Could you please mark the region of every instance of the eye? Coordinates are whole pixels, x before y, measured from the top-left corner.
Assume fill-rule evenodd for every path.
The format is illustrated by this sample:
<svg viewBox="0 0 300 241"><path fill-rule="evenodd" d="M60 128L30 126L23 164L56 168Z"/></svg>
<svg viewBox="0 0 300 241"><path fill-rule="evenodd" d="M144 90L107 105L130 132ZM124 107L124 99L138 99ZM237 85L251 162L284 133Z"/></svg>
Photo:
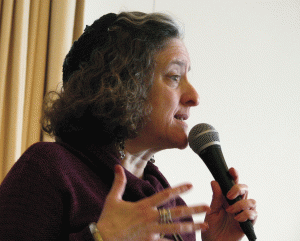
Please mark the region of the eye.
<svg viewBox="0 0 300 241"><path fill-rule="evenodd" d="M170 79L176 82L179 82L181 77L180 75L173 75L169 77L171 78Z"/></svg>

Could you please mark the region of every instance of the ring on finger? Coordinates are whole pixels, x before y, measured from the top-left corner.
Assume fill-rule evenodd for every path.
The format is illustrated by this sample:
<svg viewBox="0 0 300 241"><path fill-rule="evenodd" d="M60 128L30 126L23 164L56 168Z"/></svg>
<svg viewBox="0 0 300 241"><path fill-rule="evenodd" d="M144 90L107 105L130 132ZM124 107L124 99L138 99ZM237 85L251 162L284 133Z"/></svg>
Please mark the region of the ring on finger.
<svg viewBox="0 0 300 241"><path fill-rule="evenodd" d="M159 212L160 219L160 223L172 223L173 221L172 222L172 217L170 209L167 209L163 208L158 210Z"/></svg>
<svg viewBox="0 0 300 241"><path fill-rule="evenodd" d="M160 218L160 223L166 224L169 223L173 223L172 217L170 209L167 209L163 208L158 210ZM176 241L183 241L183 239L181 235L179 234L173 233L173 237L174 237ZM163 232L160 236L160 238L164 238L165 234Z"/></svg>

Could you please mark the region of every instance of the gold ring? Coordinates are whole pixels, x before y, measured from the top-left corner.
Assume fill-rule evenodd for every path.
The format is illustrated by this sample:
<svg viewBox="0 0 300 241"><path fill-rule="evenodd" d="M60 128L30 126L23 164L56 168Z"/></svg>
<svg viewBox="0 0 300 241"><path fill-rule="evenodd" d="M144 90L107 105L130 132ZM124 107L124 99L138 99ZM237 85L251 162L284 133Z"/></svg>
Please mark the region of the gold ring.
<svg viewBox="0 0 300 241"><path fill-rule="evenodd" d="M165 208L157 210L159 211L160 221L160 223L170 223L172 222L172 218L170 209L166 209Z"/></svg>

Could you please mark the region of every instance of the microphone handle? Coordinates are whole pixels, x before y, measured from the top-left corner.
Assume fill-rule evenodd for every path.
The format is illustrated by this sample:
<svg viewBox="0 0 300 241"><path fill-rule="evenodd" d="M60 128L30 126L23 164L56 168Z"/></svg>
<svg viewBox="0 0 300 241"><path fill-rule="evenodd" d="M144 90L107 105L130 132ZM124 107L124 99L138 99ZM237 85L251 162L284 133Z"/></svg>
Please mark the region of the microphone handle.
<svg viewBox="0 0 300 241"><path fill-rule="evenodd" d="M210 171L214 178L219 184L221 188L222 192L225 197L229 191L235 184L230 174L229 173L228 168L223 155L220 145L213 145L208 147L201 151L199 155L206 165ZM249 241L255 241L257 238L255 234L252 222L248 219L247 221L239 223L243 231L247 237ZM231 205L242 199L240 196L233 200L226 199L230 206Z"/></svg>

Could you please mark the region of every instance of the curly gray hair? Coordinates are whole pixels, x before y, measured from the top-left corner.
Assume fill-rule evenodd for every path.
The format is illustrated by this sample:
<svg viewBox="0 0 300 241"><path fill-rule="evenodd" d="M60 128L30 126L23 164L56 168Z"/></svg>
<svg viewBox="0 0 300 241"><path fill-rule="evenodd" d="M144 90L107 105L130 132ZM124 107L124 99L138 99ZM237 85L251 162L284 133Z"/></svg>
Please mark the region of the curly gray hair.
<svg viewBox="0 0 300 241"><path fill-rule="evenodd" d="M64 88L60 93L50 92L45 100L43 115L41 122L43 130L50 135L57 137L68 143L80 139L87 141L98 142L104 145L120 140L137 137L139 131L145 124L151 111L151 107L147 100L149 91L153 83L154 61L155 54L163 48L171 38L181 38L182 33L179 27L171 17L165 14L157 13L148 14L139 12L122 12L118 14L108 14L95 21L91 26L87 26L83 34L73 45L64 62L63 69Z"/></svg>

